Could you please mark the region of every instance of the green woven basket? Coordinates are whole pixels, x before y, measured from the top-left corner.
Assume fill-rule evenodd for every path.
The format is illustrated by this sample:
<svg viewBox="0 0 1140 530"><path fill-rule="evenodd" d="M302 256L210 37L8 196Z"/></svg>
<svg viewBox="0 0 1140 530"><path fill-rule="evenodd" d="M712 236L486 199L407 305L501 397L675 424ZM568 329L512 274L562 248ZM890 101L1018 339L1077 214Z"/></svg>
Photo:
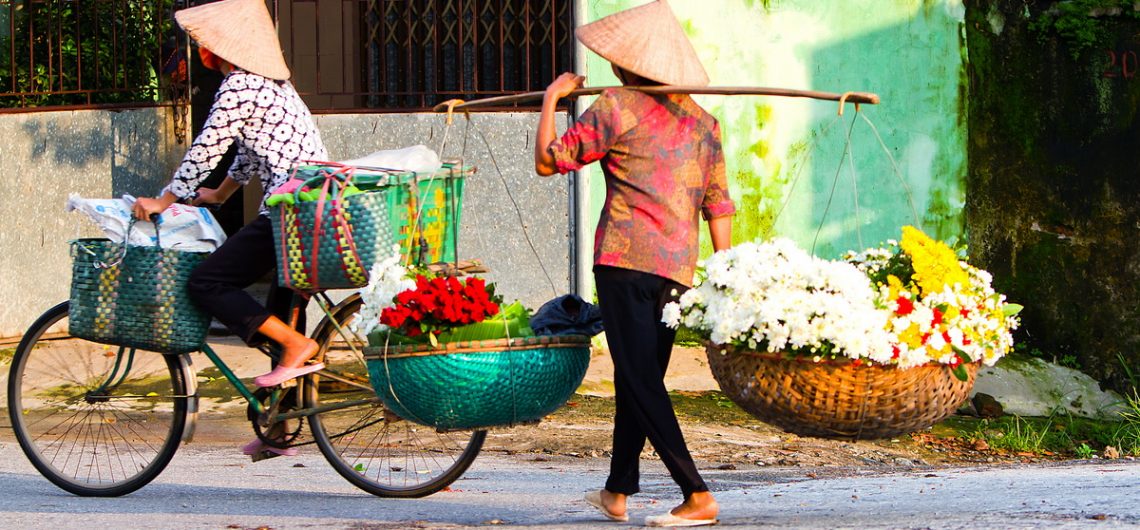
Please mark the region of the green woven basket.
<svg viewBox="0 0 1140 530"><path fill-rule="evenodd" d="M316 201L281 204L271 208L270 218L275 235L275 245L279 285L303 291L336 288L358 288L367 285L369 272L376 258L389 255L393 242L388 213L388 193L385 189L331 201Z"/></svg>
<svg viewBox="0 0 1140 530"><path fill-rule="evenodd" d="M210 254L205 252L185 252L154 247L128 246L105 239L82 239L71 242L73 261L69 316L69 333L73 336L96 342L172 354L196 351L204 344L210 319L192 303L186 290L186 282L193 269Z"/></svg>
<svg viewBox="0 0 1140 530"><path fill-rule="evenodd" d="M425 345L410 345L364 348L372 385L386 406L405 419L442 430L487 428L539 421L565 403L582 382L590 360L590 339L584 336L544 336L499 340L446 343L438 350Z"/></svg>

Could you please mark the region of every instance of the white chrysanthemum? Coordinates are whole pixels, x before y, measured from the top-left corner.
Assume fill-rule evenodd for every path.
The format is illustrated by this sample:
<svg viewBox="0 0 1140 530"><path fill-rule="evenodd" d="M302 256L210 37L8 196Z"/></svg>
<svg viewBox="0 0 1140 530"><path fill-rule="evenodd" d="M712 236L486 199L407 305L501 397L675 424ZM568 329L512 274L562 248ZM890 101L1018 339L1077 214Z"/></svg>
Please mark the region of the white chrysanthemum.
<svg viewBox="0 0 1140 530"><path fill-rule="evenodd" d="M763 344L768 351L832 352L853 358L890 359L892 353L886 327L887 312L876 306L876 294L865 274L850 264L819 259L809 255L788 239L777 239L765 244L746 243L717 253L705 261L705 279L666 310L666 323L674 327L679 323L708 333L711 341L718 344L739 344L754 348Z"/></svg>
<svg viewBox="0 0 1140 530"><path fill-rule="evenodd" d="M360 290L362 305L357 318L353 324L353 330L363 334L367 334L376 329L382 330L387 328L380 322L380 316L384 309L395 305L395 298L400 292L415 289L415 281L407 276L408 271L401 263L401 257L398 245L393 245L392 250L392 255L374 264L370 272L370 283Z"/></svg>

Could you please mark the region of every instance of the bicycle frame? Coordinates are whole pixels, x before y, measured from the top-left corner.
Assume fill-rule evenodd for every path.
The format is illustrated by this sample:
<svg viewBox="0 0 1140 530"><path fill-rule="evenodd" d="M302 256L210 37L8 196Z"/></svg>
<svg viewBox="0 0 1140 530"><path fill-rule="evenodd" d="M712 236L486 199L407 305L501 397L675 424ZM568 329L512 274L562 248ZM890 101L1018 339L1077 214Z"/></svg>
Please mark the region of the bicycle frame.
<svg viewBox="0 0 1140 530"><path fill-rule="evenodd" d="M203 344L201 351L211 362L234 389L259 416L265 415L267 426L288 419L294 419L370 403L380 403L379 397L279 412L278 406L284 393L282 388L273 389L267 405L262 403L241 380L209 344ZM179 359L187 383L188 417L182 437L183 442L190 442L196 429L197 415L199 411L196 372L193 368L188 354L181 354ZM127 376L133 363L135 349L120 347L112 373L96 391L113 387ZM319 292L312 296L324 314L324 318L341 334L346 332L335 317L337 306L325 293ZM320 376L346 384L370 390L372 389L327 369L319 372ZM291 305L290 324L295 327L298 322L301 304L296 296ZM276 360L276 351L264 350L271 359ZM351 342L349 346L356 354L361 354ZM120 367L125 360L126 364L120 374Z"/></svg>

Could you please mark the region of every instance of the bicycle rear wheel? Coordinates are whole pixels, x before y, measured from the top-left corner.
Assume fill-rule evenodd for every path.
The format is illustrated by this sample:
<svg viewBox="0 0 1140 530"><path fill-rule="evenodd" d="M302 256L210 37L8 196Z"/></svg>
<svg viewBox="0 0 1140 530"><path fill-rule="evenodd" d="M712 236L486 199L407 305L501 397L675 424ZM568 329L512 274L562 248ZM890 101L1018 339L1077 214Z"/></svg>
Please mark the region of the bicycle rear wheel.
<svg viewBox="0 0 1140 530"><path fill-rule="evenodd" d="M186 384L177 357L99 344L67 335L68 301L51 308L31 326L16 349L9 372L8 391L9 414L17 440L32 464L43 476L62 489L80 496L120 496L134 491L156 478L171 460L179 444L187 416Z"/></svg>
<svg viewBox="0 0 1140 530"><path fill-rule="evenodd" d="M316 443L334 469L351 483L372 494L384 497L423 497L443 489L460 477L474 461L484 442L486 431L465 431L443 432L402 419L382 405L370 383L362 349L367 341L349 328L361 305L359 295L353 295L336 307L333 320L325 319L313 335L321 346L321 356L326 365L326 370L305 379L306 408L326 408L349 404L353 405L310 415L311 429Z"/></svg>

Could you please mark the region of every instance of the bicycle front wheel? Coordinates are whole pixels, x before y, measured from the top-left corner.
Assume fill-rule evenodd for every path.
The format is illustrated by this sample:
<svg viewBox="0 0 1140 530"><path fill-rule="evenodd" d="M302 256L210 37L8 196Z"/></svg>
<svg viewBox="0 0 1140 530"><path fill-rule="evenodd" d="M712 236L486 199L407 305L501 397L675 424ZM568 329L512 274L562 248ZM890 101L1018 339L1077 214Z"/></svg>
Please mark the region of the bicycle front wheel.
<svg viewBox="0 0 1140 530"><path fill-rule="evenodd" d="M9 372L8 391L9 414L17 440L34 467L59 488L80 496L118 496L133 492L157 477L173 457L181 438L187 415L186 385L177 357L101 344L76 338L66 334L69 303L65 302L49 310L32 325L16 349Z"/></svg>
<svg viewBox="0 0 1140 530"><path fill-rule="evenodd" d="M324 410L309 417L314 440L333 468L351 483L372 494L384 497L423 497L443 489L460 477L474 461L484 442L486 431L465 431L443 432L405 420L384 407L370 384L363 350L366 340L349 329L362 304L357 294L337 305L332 319L325 318L313 336L321 346L320 355L326 365L326 370L305 379L306 408Z"/></svg>

